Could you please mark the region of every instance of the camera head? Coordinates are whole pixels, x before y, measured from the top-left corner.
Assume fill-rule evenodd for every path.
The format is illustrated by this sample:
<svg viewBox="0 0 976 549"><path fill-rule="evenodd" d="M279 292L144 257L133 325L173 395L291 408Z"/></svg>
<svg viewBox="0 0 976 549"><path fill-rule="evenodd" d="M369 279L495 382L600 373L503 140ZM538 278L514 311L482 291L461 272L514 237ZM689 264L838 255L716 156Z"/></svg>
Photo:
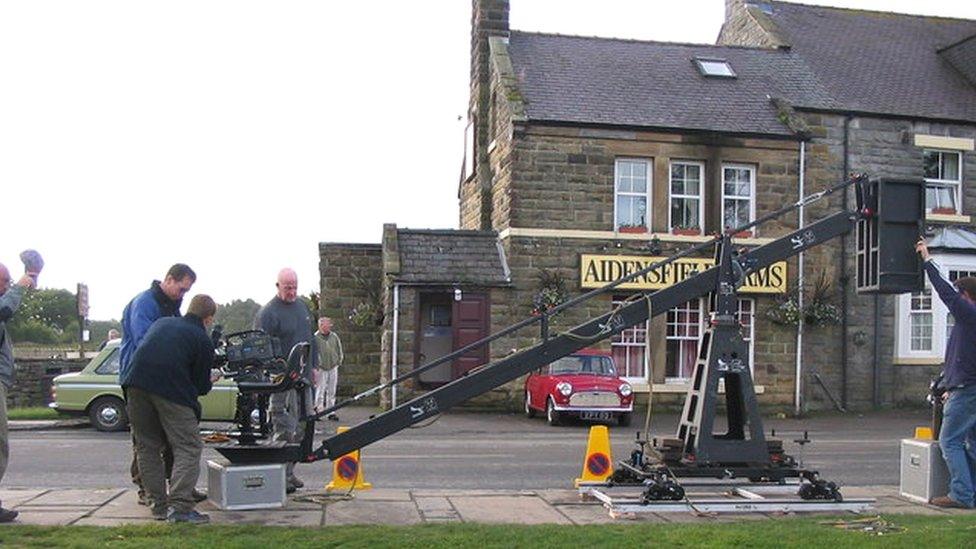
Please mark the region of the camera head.
<svg viewBox="0 0 976 549"><path fill-rule="evenodd" d="M237 332L222 336L220 326L215 326L211 337L215 340L216 361L227 372L232 375L250 368L266 369L278 367L283 357L279 339L259 330L253 330Z"/></svg>

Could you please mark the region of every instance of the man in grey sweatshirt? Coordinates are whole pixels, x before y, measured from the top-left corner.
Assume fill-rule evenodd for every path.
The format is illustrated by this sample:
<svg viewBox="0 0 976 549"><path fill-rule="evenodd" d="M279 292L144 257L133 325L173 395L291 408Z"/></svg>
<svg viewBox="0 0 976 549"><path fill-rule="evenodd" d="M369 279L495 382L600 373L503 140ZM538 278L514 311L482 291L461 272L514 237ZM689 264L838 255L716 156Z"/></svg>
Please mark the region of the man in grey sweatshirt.
<svg viewBox="0 0 976 549"><path fill-rule="evenodd" d="M11 285L11 275L6 266L0 263L0 481L3 477L9 460L9 443L6 402L8 390L12 387L14 376L14 361L11 341L7 331L7 323L19 307L25 290L35 287L37 274L30 272L24 274L15 284ZM0 506L0 523L13 521L18 515L18 511L8 510Z"/></svg>
<svg viewBox="0 0 976 549"><path fill-rule="evenodd" d="M274 433L273 440L294 443L301 442L303 434L299 419L310 412L312 401L311 387L313 374L318 362L312 330L312 316L304 302L298 299L297 288L297 275L293 269L285 268L279 272L277 280L277 294L257 312L253 325L254 329L260 329L272 336L279 338L283 352L287 355L295 344L308 343L312 349L302 375L306 383L304 390L306 409L299 409L299 396L296 390L272 394L269 408ZM295 462L287 464L286 490L290 493L305 485L294 473Z"/></svg>

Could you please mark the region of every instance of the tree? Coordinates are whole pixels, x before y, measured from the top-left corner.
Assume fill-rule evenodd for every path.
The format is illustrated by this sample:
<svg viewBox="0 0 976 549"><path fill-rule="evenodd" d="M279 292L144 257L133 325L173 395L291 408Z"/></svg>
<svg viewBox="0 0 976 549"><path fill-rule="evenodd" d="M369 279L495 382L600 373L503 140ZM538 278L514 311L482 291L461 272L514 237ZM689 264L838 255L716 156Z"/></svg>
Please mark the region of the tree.
<svg viewBox="0 0 976 549"><path fill-rule="evenodd" d="M254 318L261 306L250 298L245 301L239 300L233 300L232 302L218 306L217 312L215 316L215 323L220 324L223 328L223 333L227 334L251 329L252 327Z"/></svg>
<svg viewBox="0 0 976 549"><path fill-rule="evenodd" d="M121 334L121 322L113 319L108 321L100 320L94 320L89 322L90 342L96 345L106 340L109 329L117 329Z"/></svg>
<svg viewBox="0 0 976 549"><path fill-rule="evenodd" d="M8 324L8 328L14 341L41 343L76 342L78 338L77 308L75 295L66 289L49 289L45 288L26 293L19 309Z"/></svg>

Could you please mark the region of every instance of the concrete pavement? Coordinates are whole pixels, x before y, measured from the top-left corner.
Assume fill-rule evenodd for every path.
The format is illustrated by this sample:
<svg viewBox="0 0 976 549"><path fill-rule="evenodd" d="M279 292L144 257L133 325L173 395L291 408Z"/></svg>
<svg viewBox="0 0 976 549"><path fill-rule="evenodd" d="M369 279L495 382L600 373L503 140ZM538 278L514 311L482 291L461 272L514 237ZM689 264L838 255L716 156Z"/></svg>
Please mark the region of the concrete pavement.
<svg viewBox="0 0 976 549"><path fill-rule="evenodd" d="M357 524L405 525L451 523L587 525L637 521L655 523L682 522L707 522L717 520L774 520L784 515L770 513L726 514L719 517L700 517L685 513L649 513L625 519L613 519L599 502L582 500L575 490L551 490L529 491L422 489L405 490L379 488L354 493L350 496L305 490L291 495L284 510L220 511L208 502L199 504L197 509L210 515L214 524L255 524L275 526L335 526ZM125 524L153 523L148 508L138 505L135 491L120 489L0 489L0 498L5 506L20 511L18 522L22 524L115 526ZM844 488L845 498L877 498L873 513L950 515L973 513L967 510L947 510L911 502L897 495L897 486L871 486Z"/></svg>

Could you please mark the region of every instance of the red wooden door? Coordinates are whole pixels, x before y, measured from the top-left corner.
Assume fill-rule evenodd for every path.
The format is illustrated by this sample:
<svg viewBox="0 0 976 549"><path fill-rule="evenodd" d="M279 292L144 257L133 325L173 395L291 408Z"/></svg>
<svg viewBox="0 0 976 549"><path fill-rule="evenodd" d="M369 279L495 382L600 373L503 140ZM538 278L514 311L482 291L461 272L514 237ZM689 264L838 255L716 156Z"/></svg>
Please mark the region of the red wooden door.
<svg viewBox="0 0 976 549"><path fill-rule="evenodd" d="M475 342L489 335L488 330L488 300L486 294L474 293L464 293L462 299L454 301L453 308L453 327L454 351ZM455 359L453 363L453 378L456 379L468 371L487 362L489 355L489 350L487 345L471 351Z"/></svg>

